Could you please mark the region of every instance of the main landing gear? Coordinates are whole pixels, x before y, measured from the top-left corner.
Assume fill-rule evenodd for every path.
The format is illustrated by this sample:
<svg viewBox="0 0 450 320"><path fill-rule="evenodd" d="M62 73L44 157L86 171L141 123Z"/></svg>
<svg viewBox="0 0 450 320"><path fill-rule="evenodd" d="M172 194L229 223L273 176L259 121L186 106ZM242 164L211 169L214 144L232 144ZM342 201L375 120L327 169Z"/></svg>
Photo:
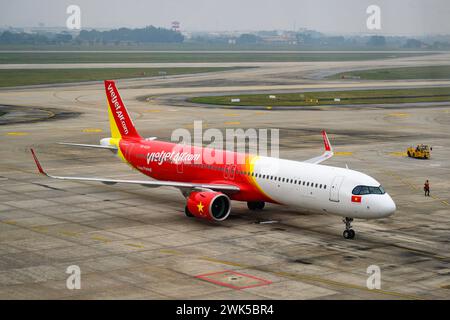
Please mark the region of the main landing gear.
<svg viewBox="0 0 450 320"><path fill-rule="evenodd" d="M262 202L259 201L255 202L247 202L248 209L254 211L258 211L263 210L264 206L265 206L265 202Z"/></svg>
<svg viewBox="0 0 450 320"><path fill-rule="evenodd" d="M343 221L345 224L345 228L346 228L343 233L343 237L346 239L353 239L355 236L355 232L352 228L351 223L353 220L353 218L349 218L347 217L343 219Z"/></svg>

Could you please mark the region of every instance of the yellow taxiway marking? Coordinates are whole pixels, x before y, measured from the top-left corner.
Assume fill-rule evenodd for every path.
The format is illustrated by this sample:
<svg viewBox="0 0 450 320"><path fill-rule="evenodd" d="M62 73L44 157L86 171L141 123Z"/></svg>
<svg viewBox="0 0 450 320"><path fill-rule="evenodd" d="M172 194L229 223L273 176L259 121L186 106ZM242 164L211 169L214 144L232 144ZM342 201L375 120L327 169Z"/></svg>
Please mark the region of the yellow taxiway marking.
<svg viewBox="0 0 450 320"><path fill-rule="evenodd" d="M410 115L406 113L391 113L387 115L390 115L388 116L395 117L407 117Z"/></svg>
<svg viewBox="0 0 450 320"><path fill-rule="evenodd" d="M217 259L206 257L202 257L199 259L206 261L223 264L232 266L245 268L249 268L248 266L238 263L227 261Z"/></svg>
<svg viewBox="0 0 450 320"><path fill-rule="evenodd" d="M442 199L436 196L432 195L431 194L431 198L433 198L435 200L439 201L443 204L448 206L449 205L450 205L446 200L442 200Z"/></svg>
<svg viewBox="0 0 450 320"><path fill-rule="evenodd" d="M380 170L384 173L393 177L404 184L409 186L410 187L414 190L418 190L418 187L413 184L410 182L402 178L402 177L395 173L391 171L385 170Z"/></svg>
<svg viewBox="0 0 450 320"><path fill-rule="evenodd" d="M126 245L137 248L144 248L144 246L142 245L130 243L127 243Z"/></svg>
<svg viewBox="0 0 450 320"><path fill-rule="evenodd" d="M401 178L400 177L400 181L404 183L405 184L409 185L412 189L417 190L418 190L418 187L412 184L412 183Z"/></svg>
<svg viewBox="0 0 450 320"><path fill-rule="evenodd" d="M417 296L395 292L378 289L370 289L366 287L347 283L340 282L332 280L322 278L315 276L295 274L286 272L274 272L274 274L296 280L306 281L310 282L317 283L317 282L326 284L332 286L361 290L368 292L394 296L406 299L415 300L425 300L422 298Z"/></svg>
<svg viewBox="0 0 450 320"><path fill-rule="evenodd" d="M353 152L334 152L334 155L339 156L349 156L353 155Z"/></svg>
<svg viewBox="0 0 450 320"><path fill-rule="evenodd" d="M162 252L160 253L169 254L178 255L182 255L182 253L180 251L167 249L162 249L158 251Z"/></svg>
<svg viewBox="0 0 450 320"><path fill-rule="evenodd" d="M88 128L81 130L86 133L91 133L102 132L103 130L99 128Z"/></svg>
<svg viewBox="0 0 450 320"><path fill-rule="evenodd" d="M107 243L105 242L110 242L110 240L106 238L98 236L94 236L92 237L91 238L91 239L103 242Z"/></svg>
<svg viewBox="0 0 450 320"><path fill-rule="evenodd" d="M243 268L256 270L269 273L275 274L275 275L295 280L316 283L320 283L328 285L333 286L350 289L354 289L366 291L372 293L381 294L399 297L407 299L416 300L423 300L423 298L417 296L405 294L401 293L377 289L368 289L367 287L345 283L327 279L322 278L317 276L296 274L280 271L272 271L261 268L251 266L247 266L242 264L228 261L205 257L201 257L200 259L207 261Z"/></svg>
<svg viewBox="0 0 450 320"><path fill-rule="evenodd" d="M152 113L157 113L161 112L161 110L157 110L156 109L152 110L146 110L143 112Z"/></svg>
<svg viewBox="0 0 450 320"><path fill-rule="evenodd" d="M402 152L398 151L400 152L390 152L389 154L393 156L404 157L402 156L407 156L407 153L406 152Z"/></svg>
<svg viewBox="0 0 450 320"><path fill-rule="evenodd" d="M32 230L38 232L45 233L47 232L47 228L42 226L34 226L36 227L31 227Z"/></svg>
<svg viewBox="0 0 450 320"><path fill-rule="evenodd" d="M69 231L62 231L58 233L68 236L75 237L79 236L78 235L78 233Z"/></svg>
<svg viewBox="0 0 450 320"><path fill-rule="evenodd" d="M239 116L239 114L235 113L228 113L223 115L231 117Z"/></svg>
<svg viewBox="0 0 450 320"><path fill-rule="evenodd" d="M404 184L407 185L414 190L418 190L421 189L417 186L406 180L393 172L385 170L382 170L384 173L392 176ZM433 195L430 196L433 200L440 201L443 205L450 206L449 202Z"/></svg>
<svg viewBox="0 0 450 320"><path fill-rule="evenodd" d="M228 125L238 125L241 123L236 121L234 122L226 122L223 124Z"/></svg>
<svg viewBox="0 0 450 320"><path fill-rule="evenodd" d="M12 220L6 220L2 221L3 223L11 225L15 225L18 223L16 221Z"/></svg>
<svg viewBox="0 0 450 320"><path fill-rule="evenodd" d="M6 134L6 135L11 136L25 136L30 134L26 132L9 132L7 133Z"/></svg>

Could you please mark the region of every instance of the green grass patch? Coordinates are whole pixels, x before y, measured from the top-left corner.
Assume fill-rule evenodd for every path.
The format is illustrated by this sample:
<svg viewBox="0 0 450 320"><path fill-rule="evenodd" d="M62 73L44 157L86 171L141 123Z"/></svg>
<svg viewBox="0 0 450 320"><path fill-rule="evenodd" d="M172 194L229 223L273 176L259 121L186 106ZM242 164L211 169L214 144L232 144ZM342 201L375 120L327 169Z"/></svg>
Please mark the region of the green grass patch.
<svg viewBox="0 0 450 320"><path fill-rule="evenodd" d="M50 84L75 82L94 81L109 79L142 78L147 77L162 76L161 72L166 73L163 75L175 75L222 71L239 69L235 67L228 68L224 67L182 67L178 68L98 68L76 69L19 69L10 70L8 69L0 70L0 87L5 87L29 85Z"/></svg>
<svg viewBox="0 0 450 320"><path fill-rule="evenodd" d="M219 105L254 106L306 106L329 105L366 104L410 103L419 102L429 102L450 101L450 87L437 88L390 89L368 90L330 91L317 92L287 93L275 94L270 92L270 95L275 95L277 99L270 99L268 94L231 95L223 96L209 96L195 97L188 99L189 102ZM241 102L231 102L231 99L236 99L239 98ZM335 99L340 99L340 101L335 101Z"/></svg>
<svg viewBox="0 0 450 320"><path fill-rule="evenodd" d="M327 77L330 79L355 79L355 78L367 80L395 80L418 79L450 79L450 66L426 66L424 67L408 67L394 68L378 69L354 71L340 73Z"/></svg>
<svg viewBox="0 0 450 320"><path fill-rule="evenodd" d="M292 62L315 61L343 61L366 60L407 57L423 55L425 53L404 53L382 52L338 52L340 53L328 52L315 53L307 52L197 52L101 52L0 52L0 64L61 63L172 63L195 62Z"/></svg>

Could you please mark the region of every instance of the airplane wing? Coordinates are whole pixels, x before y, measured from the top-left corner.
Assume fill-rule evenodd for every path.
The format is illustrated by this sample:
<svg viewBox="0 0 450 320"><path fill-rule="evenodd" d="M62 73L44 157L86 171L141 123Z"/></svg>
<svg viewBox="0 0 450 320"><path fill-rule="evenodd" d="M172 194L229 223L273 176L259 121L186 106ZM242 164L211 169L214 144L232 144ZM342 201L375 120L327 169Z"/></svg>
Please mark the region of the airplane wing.
<svg viewBox="0 0 450 320"><path fill-rule="evenodd" d="M230 193L237 192L241 189L235 185L221 184L207 184L189 183L172 181L168 181L134 180L121 180L90 177L77 177L55 176L47 174L43 169L33 149L30 149L37 167L40 173L46 176L51 178L64 180L87 181L101 182L101 183L109 185L113 185L119 183L138 184L147 187L160 187L164 186L173 187L181 189L208 189L218 191L222 191L226 193Z"/></svg>
<svg viewBox="0 0 450 320"><path fill-rule="evenodd" d="M325 131L322 131L322 134L324 143L325 151L322 155L303 161L303 162L317 164L322 162L330 158L334 155L333 150L331 146L327 135Z"/></svg>

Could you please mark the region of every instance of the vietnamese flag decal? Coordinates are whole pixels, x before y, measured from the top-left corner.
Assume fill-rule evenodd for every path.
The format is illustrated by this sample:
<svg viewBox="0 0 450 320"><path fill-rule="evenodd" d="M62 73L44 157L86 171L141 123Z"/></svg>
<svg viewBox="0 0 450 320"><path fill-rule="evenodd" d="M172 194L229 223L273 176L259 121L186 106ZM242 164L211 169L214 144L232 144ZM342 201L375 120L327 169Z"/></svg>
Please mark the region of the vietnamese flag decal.
<svg viewBox="0 0 450 320"><path fill-rule="evenodd" d="M353 195L351 199L351 201L357 203L361 203L362 198L361 196Z"/></svg>

